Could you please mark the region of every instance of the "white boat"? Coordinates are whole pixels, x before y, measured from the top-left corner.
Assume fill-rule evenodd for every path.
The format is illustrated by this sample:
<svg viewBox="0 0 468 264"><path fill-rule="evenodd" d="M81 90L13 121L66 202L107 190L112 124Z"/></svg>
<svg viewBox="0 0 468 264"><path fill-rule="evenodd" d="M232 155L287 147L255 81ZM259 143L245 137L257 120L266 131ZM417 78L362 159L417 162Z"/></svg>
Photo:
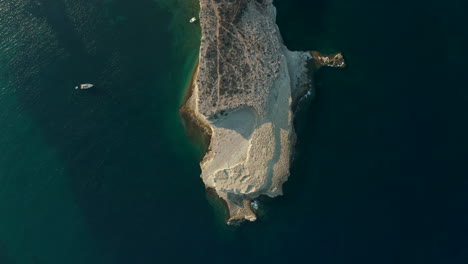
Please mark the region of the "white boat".
<svg viewBox="0 0 468 264"><path fill-rule="evenodd" d="M80 84L80 86L76 86L75 89L88 89L93 87L95 85L91 84L88 84L89 83L85 84Z"/></svg>
<svg viewBox="0 0 468 264"><path fill-rule="evenodd" d="M197 19L194 17L192 17L189 21L190 23L194 23Z"/></svg>

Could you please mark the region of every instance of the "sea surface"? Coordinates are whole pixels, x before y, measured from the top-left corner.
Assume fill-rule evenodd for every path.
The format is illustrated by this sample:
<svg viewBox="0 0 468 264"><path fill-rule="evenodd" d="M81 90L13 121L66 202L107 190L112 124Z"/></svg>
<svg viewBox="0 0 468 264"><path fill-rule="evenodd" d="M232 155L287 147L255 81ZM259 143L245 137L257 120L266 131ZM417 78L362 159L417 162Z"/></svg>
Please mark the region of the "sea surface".
<svg viewBox="0 0 468 264"><path fill-rule="evenodd" d="M200 35L199 25L187 21L198 13L197 1L184 0L0 0L0 264L283 263L345 264L350 263L423 263L468 264L468 107L467 66L468 29L466 22L467 1L275 0L278 11L277 21L286 44L291 50L318 50L324 52L343 52L348 64L346 69L323 69L315 74L317 93L315 99L302 104L296 119L298 139L290 180L285 184L285 195L276 199L260 199L260 220L237 227L226 227L223 207L205 191L198 164L203 150L188 139L178 112L197 60ZM95 88L85 91L74 90L75 85L87 82L95 84Z"/></svg>

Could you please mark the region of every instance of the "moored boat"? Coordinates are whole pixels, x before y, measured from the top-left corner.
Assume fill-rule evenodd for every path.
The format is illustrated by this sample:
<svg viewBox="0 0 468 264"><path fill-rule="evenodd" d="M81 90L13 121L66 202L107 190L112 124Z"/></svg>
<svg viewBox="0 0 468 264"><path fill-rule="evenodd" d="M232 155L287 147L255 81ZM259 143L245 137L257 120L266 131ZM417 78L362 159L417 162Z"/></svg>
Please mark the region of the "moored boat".
<svg viewBox="0 0 468 264"><path fill-rule="evenodd" d="M76 86L75 89L88 89L93 87L95 85L91 84L85 83L87 84L80 84L80 86Z"/></svg>

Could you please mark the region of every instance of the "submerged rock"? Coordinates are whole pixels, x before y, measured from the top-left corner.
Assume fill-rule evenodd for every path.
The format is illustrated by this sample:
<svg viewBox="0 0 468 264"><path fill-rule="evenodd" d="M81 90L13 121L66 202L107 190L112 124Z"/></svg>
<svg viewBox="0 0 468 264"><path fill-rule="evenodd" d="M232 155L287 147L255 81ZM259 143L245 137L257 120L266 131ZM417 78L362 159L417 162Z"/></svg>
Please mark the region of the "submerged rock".
<svg viewBox="0 0 468 264"><path fill-rule="evenodd" d="M298 98L311 91L311 71L323 65L327 66L344 67L341 55L326 56L312 52L292 52L285 47L276 24L276 11L271 0L200 0L200 23L202 30L202 37L198 67L192 92L183 109L206 130L210 137L209 149L201 163L202 172L201 176L207 188L213 189L227 204L229 211L229 223L244 220L255 221L256 216L251 203L261 195L274 197L282 194L282 186L289 176L291 154L295 139L292 107Z"/></svg>

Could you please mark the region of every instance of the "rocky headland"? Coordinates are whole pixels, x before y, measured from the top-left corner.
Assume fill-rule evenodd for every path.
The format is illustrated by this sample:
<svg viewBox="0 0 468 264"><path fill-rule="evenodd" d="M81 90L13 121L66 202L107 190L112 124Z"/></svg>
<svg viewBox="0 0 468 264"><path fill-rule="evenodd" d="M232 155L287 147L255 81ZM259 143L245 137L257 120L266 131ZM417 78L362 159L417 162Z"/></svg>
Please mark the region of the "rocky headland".
<svg viewBox="0 0 468 264"><path fill-rule="evenodd" d="M293 107L299 98L312 89L312 71L322 66L343 67L345 63L341 54L323 55L317 52L302 52L290 51L284 46L276 21L276 10L271 0L200 0L200 23L202 35L198 66L195 75L192 89L188 99L181 110L183 116L202 129L209 139L209 148L201 163L202 172L201 176L207 188L214 190L218 196L225 201L229 210L228 223L244 220L254 221L257 217L252 207L252 201L262 195L274 197L282 194L282 185L288 179L292 152L295 140L295 134L293 126Z"/></svg>

